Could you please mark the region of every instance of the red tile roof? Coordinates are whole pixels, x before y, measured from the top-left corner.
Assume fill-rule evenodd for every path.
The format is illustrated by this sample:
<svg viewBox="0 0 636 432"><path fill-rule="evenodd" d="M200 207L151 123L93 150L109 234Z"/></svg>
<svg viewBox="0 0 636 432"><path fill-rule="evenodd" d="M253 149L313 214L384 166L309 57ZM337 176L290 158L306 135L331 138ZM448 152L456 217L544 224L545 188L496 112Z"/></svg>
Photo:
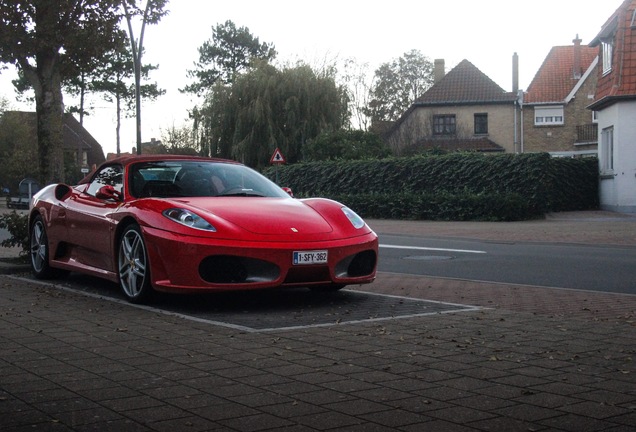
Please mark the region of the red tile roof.
<svg viewBox="0 0 636 432"><path fill-rule="evenodd" d="M575 78L573 69L576 46L573 45L569 46L556 46L552 48L542 64L528 88L524 97L524 103L535 103L564 102L566 98L579 81L579 78ZM598 54L598 49L582 45L580 47L580 70L577 71L580 77L584 74Z"/></svg>
<svg viewBox="0 0 636 432"><path fill-rule="evenodd" d="M489 103L512 102L516 100L516 95L503 89L471 63L464 59L428 90L413 104L418 105L445 105L468 104L480 104Z"/></svg>
<svg viewBox="0 0 636 432"><path fill-rule="evenodd" d="M598 53L602 56L602 47L601 43L604 38L613 38L613 52L612 71L606 74L599 70L598 81L593 109L597 109L618 99L631 99L636 98L636 28L631 26L636 7L636 0L625 0L603 26L598 36L592 41L591 45L598 46Z"/></svg>

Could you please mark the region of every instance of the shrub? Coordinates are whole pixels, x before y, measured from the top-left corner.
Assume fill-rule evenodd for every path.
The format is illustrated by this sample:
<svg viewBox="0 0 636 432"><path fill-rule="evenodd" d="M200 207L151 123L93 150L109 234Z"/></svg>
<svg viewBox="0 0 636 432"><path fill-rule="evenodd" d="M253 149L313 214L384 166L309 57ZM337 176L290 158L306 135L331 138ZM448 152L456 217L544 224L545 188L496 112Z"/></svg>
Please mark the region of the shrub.
<svg viewBox="0 0 636 432"><path fill-rule="evenodd" d="M24 255L28 254L29 249L28 232L28 215L24 214L19 214L14 209L11 213L0 214L0 229L7 229L10 235L10 237L0 242L0 246L5 247L14 247L18 246L22 248L21 254Z"/></svg>

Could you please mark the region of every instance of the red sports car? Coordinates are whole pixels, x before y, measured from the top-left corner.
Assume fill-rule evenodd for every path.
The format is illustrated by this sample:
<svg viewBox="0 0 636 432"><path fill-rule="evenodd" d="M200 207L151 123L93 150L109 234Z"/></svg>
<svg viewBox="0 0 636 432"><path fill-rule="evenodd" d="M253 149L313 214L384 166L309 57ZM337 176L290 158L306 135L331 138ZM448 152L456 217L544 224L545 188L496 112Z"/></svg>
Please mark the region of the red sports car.
<svg viewBox="0 0 636 432"><path fill-rule="evenodd" d="M250 168L232 161L184 156L149 155L125 157L105 162L78 186L48 185L33 197L29 220L30 254L33 273L39 278L50 278L71 271L89 274L119 283L127 299L132 302L146 301L153 291L190 292L257 289L304 286L325 290L336 290L348 284L371 283L375 277L378 253L378 237L355 212L343 205L328 199L295 199L274 183Z"/></svg>

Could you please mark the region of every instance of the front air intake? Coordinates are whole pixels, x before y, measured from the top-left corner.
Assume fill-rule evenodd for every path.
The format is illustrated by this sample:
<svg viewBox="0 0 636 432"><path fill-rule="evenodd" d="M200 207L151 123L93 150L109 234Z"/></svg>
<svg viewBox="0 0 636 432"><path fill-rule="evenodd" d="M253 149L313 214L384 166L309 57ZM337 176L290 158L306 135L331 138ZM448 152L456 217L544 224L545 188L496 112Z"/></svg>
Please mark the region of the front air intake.
<svg viewBox="0 0 636 432"><path fill-rule="evenodd" d="M375 269L377 261L377 255L375 251L371 250L366 250L345 258L336 265L335 271L337 278L350 278L367 276L372 274Z"/></svg>
<svg viewBox="0 0 636 432"><path fill-rule="evenodd" d="M225 255L215 255L203 259L199 266L199 274L202 279L208 283L223 284L238 284L264 282L274 281L279 277L280 271L276 265L262 260L237 256Z"/></svg>

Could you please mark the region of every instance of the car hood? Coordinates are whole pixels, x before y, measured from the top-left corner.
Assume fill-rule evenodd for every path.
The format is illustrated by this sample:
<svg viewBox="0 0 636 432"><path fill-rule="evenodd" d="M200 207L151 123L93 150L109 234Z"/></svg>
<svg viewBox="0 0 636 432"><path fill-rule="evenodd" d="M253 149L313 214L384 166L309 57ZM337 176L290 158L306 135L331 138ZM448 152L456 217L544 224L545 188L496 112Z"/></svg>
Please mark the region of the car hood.
<svg viewBox="0 0 636 432"><path fill-rule="evenodd" d="M333 229L323 216L311 207L299 200L288 198L242 197L215 197L211 198L194 198L186 200L178 200L188 204L202 216L207 214L215 218L220 218L255 234L270 235L288 235L292 233L311 234L318 234L331 233Z"/></svg>

